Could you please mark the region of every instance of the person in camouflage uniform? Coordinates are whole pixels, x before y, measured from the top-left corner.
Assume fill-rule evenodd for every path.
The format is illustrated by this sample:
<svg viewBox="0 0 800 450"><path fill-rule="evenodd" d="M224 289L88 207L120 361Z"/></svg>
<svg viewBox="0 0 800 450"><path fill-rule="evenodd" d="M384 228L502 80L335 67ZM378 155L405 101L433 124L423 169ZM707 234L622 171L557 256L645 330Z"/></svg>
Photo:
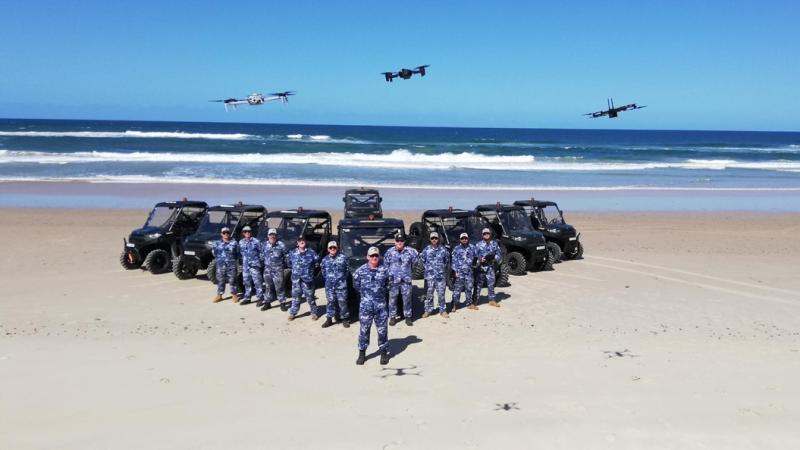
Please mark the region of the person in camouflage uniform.
<svg viewBox="0 0 800 450"><path fill-rule="evenodd" d="M380 264L380 251L375 247L369 247L367 254L367 263L358 268L353 275L353 286L360 294L359 317L360 327L358 341L359 356L355 364L363 365L366 359L366 350L369 344L370 329L374 321L378 337L378 344L381 354L380 364L385 365L389 362L388 345L388 330L387 321L388 317L387 304L388 289L391 282L391 276L387 267Z"/></svg>
<svg viewBox="0 0 800 450"><path fill-rule="evenodd" d="M309 305L312 320L318 320L314 295L314 281L315 269L318 263L318 255L313 249L307 248L307 244L305 238L301 236L297 241L297 248L291 251L288 256L288 264L291 270L292 294L292 300L289 312L288 320L291 321L295 318L299 309L301 301L301 296L305 298Z"/></svg>
<svg viewBox="0 0 800 450"><path fill-rule="evenodd" d="M469 243L469 237L467 233L461 233L459 240L459 245L455 246L451 255L452 267L452 271L455 277L453 288L451 313L454 313L460 300L461 293L464 292L466 301L470 309L476 309L472 304L474 275L472 266L475 256L474 246Z"/></svg>
<svg viewBox="0 0 800 450"><path fill-rule="evenodd" d="M288 305L286 301L284 282L284 271L286 262L287 252L285 244L278 240L277 232L274 228L268 230L268 241L261 243L262 251L262 261L264 265L263 277L265 284L265 288L263 304L261 310L264 311L271 307L271 303L276 297L280 304L282 312L288 310Z"/></svg>
<svg viewBox="0 0 800 450"><path fill-rule="evenodd" d="M231 229L224 226L221 230L221 239L213 242L212 253L215 259L216 263L217 293L213 300L214 303L221 301L224 293L226 284L230 284L230 291L232 295L232 300L235 304L239 301L238 290L236 283L236 278L238 269L237 265L240 254L238 243L231 238Z"/></svg>
<svg viewBox="0 0 800 450"><path fill-rule="evenodd" d="M412 276L413 266L417 259L418 253L414 248L405 248L405 238L402 234L398 233L395 239L395 246L386 251L383 264L387 267L392 277L392 282L389 293L389 301L390 325L395 325L399 319L397 312L397 303L398 295L401 296L403 303L403 311L406 325L413 326L412 315L412 294L413 290L412 281Z"/></svg>
<svg viewBox="0 0 800 450"><path fill-rule="evenodd" d="M428 317L433 313L434 301L434 293L438 293L439 307L440 313L442 317L447 318L445 293L447 272L450 261L450 255L447 249L443 246L439 245L439 236L437 232L432 232L430 235L431 244L426 247L419 256L424 266L424 278L427 286L427 290L424 305L424 310L423 317Z"/></svg>
<svg viewBox="0 0 800 450"><path fill-rule="evenodd" d="M322 273L325 283L325 289L327 301L326 314L326 320L322 325L323 329L331 326L338 306L340 319L345 328L349 327L350 322L347 301L347 287L348 261L345 255L338 252L338 244L334 241L328 242L328 254L322 260L320 264Z"/></svg>
<svg viewBox="0 0 800 450"><path fill-rule="evenodd" d="M482 229L482 236L483 240L475 245L475 255L480 261L480 265L476 270L476 274L474 300L473 304L477 310L478 299L484 283L488 291L489 305L499 307L495 294L495 264L499 264L502 260L502 252L497 242L492 239L492 231L488 228Z"/></svg>
<svg viewBox="0 0 800 450"><path fill-rule="evenodd" d="M255 288L256 299L259 303L263 303L263 284L261 256L261 245L258 239L252 237L252 227L246 226L241 230L244 236L239 242L239 248L242 259L243 279L245 291L241 305L245 305L251 303L251 298Z"/></svg>

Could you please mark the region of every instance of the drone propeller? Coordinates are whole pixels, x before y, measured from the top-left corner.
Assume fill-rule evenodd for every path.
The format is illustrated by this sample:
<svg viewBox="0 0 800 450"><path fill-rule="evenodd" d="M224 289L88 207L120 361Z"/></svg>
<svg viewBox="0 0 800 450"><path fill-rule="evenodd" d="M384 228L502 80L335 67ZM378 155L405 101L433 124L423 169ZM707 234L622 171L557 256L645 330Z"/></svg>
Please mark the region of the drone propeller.
<svg viewBox="0 0 800 450"><path fill-rule="evenodd" d="M417 66L416 69L421 69L426 68L431 66L429 65L426 64L426 65Z"/></svg>
<svg viewBox="0 0 800 450"><path fill-rule="evenodd" d="M271 93L268 95L274 96L285 97L293 95L295 95L295 91L283 91L285 92Z"/></svg>

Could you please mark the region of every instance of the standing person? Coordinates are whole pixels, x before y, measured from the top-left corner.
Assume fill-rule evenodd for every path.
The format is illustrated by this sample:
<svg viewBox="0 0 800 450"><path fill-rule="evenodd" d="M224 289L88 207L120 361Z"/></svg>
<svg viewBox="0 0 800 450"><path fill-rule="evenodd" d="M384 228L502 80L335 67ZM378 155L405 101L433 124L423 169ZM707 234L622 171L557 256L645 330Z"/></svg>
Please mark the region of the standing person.
<svg viewBox="0 0 800 450"><path fill-rule="evenodd" d="M495 273L495 264L502 261L502 252L497 242L492 239L492 231L488 228L482 229L482 241L475 245L475 256L480 259L480 264L476 271L475 291L473 304L477 305L481 290L484 284L487 286L489 302L490 306L498 307L500 306L496 300L495 291L496 274Z"/></svg>
<svg viewBox="0 0 800 450"><path fill-rule="evenodd" d="M252 237L252 229L249 225L242 228L243 237L238 243L242 259L244 288L245 288L243 299L240 305L245 305L251 303L251 299L254 287L257 302L263 305L263 284L261 254L261 245L258 239Z"/></svg>
<svg viewBox="0 0 800 450"><path fill-rule="evenodd" d="M238 290L236 283L237 267L238 259L240 254L237 242L231 238L231 229L224 226L221 230L221 239L214 242L212 250L216 263L217 293L213 300L214 303L220 302L225 291L226 283L230 285L230 291L232 295L232 300L235 304L239 301Z"/></svg>
<svg viewBox="0 0 800 450"><path fill-rule="evenodd" d="M359 354L356 363L358 365L363 365L366 358L366 350L369 344L370 329L374 320L378 338L378 344L381 354L380 365L386 365L389 360L388 348L387 305L387 293L391 280L391 276L386 266L380 264L380 251L375 247L370 247L367 252L367 263L358 268L353 275L353 286L360 294L359 320L360 326L358 341Z"/></svg>
<svg viewBox="0 0 800 450"><path fill-rule="evenodd" d="M339 312L339 316L343 326L347 329L350 325L349 312L347 302L347 284L348 262L346 257L342 254L338 252L338 247L336 241L330 241L327 246L328 254L321 261L321 269L325 284L325 289L327 301L326 314L326 321L322 324L322 328L326 328L332 325L335 314L338 306Z"/></svg>
<svg viewBox="0 0 800 450"><path fill-rule="evenodd" d="M405 322L407 326L413 326L412 315L412 276L413 266L418 256L418 252L414 249L405 247L405 237L399 232L395 238L395 246L386 251L384 258L384 264L388 269L392 277L392 282L389 294L389 299L390 317L389 325L394 325L401 319L397 313L397 299L399 294L402 297Z"/></svg>
<svg viewBox="0 0 800 450"><path fill-rule="evenodd" d="M421 252L420 257L424 266L424 278L427 285L427 290L424 305L423 319L433 314L434 301L434 292L438 293L439 307L440 313L442 317L447 318L445 293L447 269L450 262L450 254L444 246L439 245L439 234L433 231L430 235L430 244Z"/></svg>
<svg viewBox="0 0 800 450"><path fill-rule="evenodd" d="M289 313L288 320L291 321L295 318L299 309L301 301L301 296L305 298L309 305L311 314L311 319L315 321L318 319L314 294L314 272L318 262L318 255L313 249L307 248L307 244L304 237L300 236L297 241L297 248L291 251L288 256L288 259L291 272L292 292L292 301Z"/></svg>
<svg viewBox="0 0 800 450"><path fill-rule="evenodd" d="M265 298L261 309L263 312L271 307L271 302L277 297L282 311L288 311L288 305L286 299L284 283L284 273L287 250L285 244L278 240L277 230L273 228L268 230L268 240L262 244L262 258L264 265Z"/></svg>
<svg viewBox="0 0 800 450"><path fill-rule="evenodd" d="M453 289L451 313L454 313L460 300L461 293L464 292L466 301L469 309L477 309L477 306L472 304L474 275L472 265L475 258L475 250L473 245L469 243L469 237L467 233L461 233L459 239L459 244L454 249L451 256L452 266L452 270L455 277Z"/></svg>

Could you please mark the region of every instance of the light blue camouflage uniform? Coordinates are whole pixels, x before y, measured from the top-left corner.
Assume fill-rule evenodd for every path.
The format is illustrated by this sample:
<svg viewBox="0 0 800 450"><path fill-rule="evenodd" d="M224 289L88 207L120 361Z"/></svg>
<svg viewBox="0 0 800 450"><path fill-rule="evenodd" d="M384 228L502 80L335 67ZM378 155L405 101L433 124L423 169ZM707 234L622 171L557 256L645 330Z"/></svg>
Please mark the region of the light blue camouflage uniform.
<svg viewBox="0 0 800 450"><path fill-rule="evenodd" d="M347 302L347 285L348 263L347 257L338 251L335 257L327 255L321 260L321 268L323 277L325 281L325 289L327 301L326 314L328 318L333 318L336 312L337 306L340 312L339 316L343 320L349 319L349 312Z"/></svg>
<svg viewBox="0 0 800 450"><path fill-rule="evenodd" d="M216 263L217 293L221 295L224 293L226 283L230 285L230 290L231 294L238 294L238 289L236 284L237 266L240 253L238 243L232 239L230 241L218 240L214 242L212 250Z"/></svg>
<svg viewBox="0 0 800 450"><path fill-rule="evenodd" d="M463 245L459 244L454 249L451 256L452 266L452 270L458 274L454 281L452 301L454 310L460 299L461 293L464 292L467 305L471 304L473 297L473 288L474 276L472 264L475 254L475 247L471 244Z"/></svg>
<svg viewBox="0 0 800 450"><path fill-rule="evenodd" d="M495 263L482 265L475 270L475 287L474 300L476 304L482 288L485 283L487 287L489 300L495 300ZM482 258L493 253L496 263L502 262L502 253L500 248L495 240L491 240L487 243L484 239L475 245L475 257Z"/></svg>
<svg viewBox="0 0 800 450"><path fill-rule="evenodd" d="M286 301L286 297L284 283L284 272L287 254L287 250L284 243L277 239L274 245L267 240L261 244L262 256L262 260L264 264L263 278L265 283L265 302L268 304L275 300L276 295L278 301L282 304Z"/></svg>
<svg viewBox="0 0 800 450"><path fill-rule="evenodd" d="M258 239L251 237L250 239L242 238L239 242L239 247L242 258L243 278L245 291L244 294L244 300L249 300L252 296L253 287L255 287L255 293L257 301L263 301L263 284L261 256L261 244Z"/></svg>
<svg viewBox="0 0 800 450"><path fill-rule="evenodd" d="M402 297L404 318L408 319L412 319L412 274L413 266L418 256L418 252L411 248L405 246L402 252L398 252L396 248L393 247L385 252L383 263L387 268L391 275L391 285L389 293L389 312L391 317L398 317L397 312L397 299L399 294Z"/></svg>
<svg viewBox="0 0 800 450"><path fill-rule="evenodd" d="M291 270L292 292L292 301L289 313L293 316L297 315L301 301L301 296L307 300L312 315L316 315L316 305L314 295L314 273L318 260L317 254L313 249L307 248L303 253L297 248L289 253L288 258L289 266Z"/></svg>
<svg viewBox="0 0 800 450"><path fill-rule="evenodd" d="M450 255L447 249L442 245L438 245L435 249L432 245L428 245L422 252L420 256L424 266L424 276L427 286L427 290L424 305L425 312L431 313L433 309L434 292L438 293L439 305L440 312L446 312L446 304L445 293L447 272L450 260Z"/></svg>
<svg viewBox="0 0 800 450"><path fill-rule="evenodd" d="M391 279L389 271L386 266L380 265L375 269L371 269L368 264L363 264L353 275L353 286L360 294L359 320L360 324L358 343L359 352L366 350L369 344L371 324L374 320L378 336L378 348L383 352L387 351L388 339L388 326L387 293Z"/></svg>

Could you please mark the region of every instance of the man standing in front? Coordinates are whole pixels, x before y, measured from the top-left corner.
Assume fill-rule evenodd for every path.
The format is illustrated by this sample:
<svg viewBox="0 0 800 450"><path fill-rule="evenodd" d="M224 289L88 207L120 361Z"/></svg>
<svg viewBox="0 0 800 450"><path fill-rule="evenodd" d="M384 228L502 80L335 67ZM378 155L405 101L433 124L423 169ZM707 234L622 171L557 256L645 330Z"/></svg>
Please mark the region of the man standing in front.
<svg viewBox="0 0 800 450"><path fill-rule="evenodd" d="M502 261L502 255L501 250L497 242L492 239L492 231L488 228L482 229L482 241L475 245L475 256L480 260L480 264L476 271L475 290L473 305L477 305L481 290L484 284L487 286L489 302L489 306L499 307L495 295L495 284L496 280L495 269L495 265Z"/></svg>
<svg viewBox="0 0 800 450"><path fill-rule="evenodd" d="M413 326L412 315L412 276L413 266L418 256L418 252L412 248L405 248L405 238L402 233L398 233L395 238L395 246L387 251L384 256L384 264L388 269L391 275L392 279L391 287L389 293L389 308L390 318L389 325L395 325L400 318L397 312L397 299L399 294L402 298L405 321L407 326Z"/></svg>
<svg viewBox="0 0 800 450"><path fill-rule="evenodd" d="M353 286L360 294L359 320L360 324L358 343L359 354L356 364L363 365L366 358L366 350L369 344L369 338L371 326L374 320L378 337L378 344L381 354L380 365L386 365L389 360L388 348L387 305L387 293L391 278L389 271L386 266L380 264L380 251L375 247L370 247L367 252L367 263L358 268L353 275Z"/></svg>
<svg viewBox="0 0 800 450"><path fill-rule="evenodd" d="M237 267L238 259L240 254L237 241L231 238L231 229L224 226L221 230L221 239L214 242L212 250L216 263L217 293L213 300L214 303L221 301L225 290L226 283L230 285L230 291L232 295L232 300L235 304L239 301L238 290L236 283Z"/></svg>
<svg viewBox="0 0 800 450"><path fill-rule="evenodd" d="M305 298L309 305L311 314L311 320L318 320L314 295L314 274L318 261L317 253L313 249L307 248L307 244L304 237L300 236L297 241L297 248L292 251L288 257L291 272L292 292L292 303L289 312L288 320L291 321L295 318L299 309L301 301L301 296Z"/></svg>
<svg viewBox="0 0 800 450"><path fill-rule="evenodd" d="M339 316L344 327L348 329L350 322L347 301L347 285L348 263L347 258L342 254L338 252L338 247L335 241L328 242L328 254L321 261L321 269L325 284L325 289L327 301L326 314L326 321L322 324L322 328L327 328L333 324L333 319L336 314L337 306L339 310Z"/></svg>
<svg viewBox="0 0 800 450"><path fill-rule="evenodd" d="M469 237L467 233L461 233L459 239L459 245L455 246L451 256L452 266L452 270L455 277L453 289L451 314L456 312L457 306L460 300L461 293L465 293L465 299L468 305L468 309L477 309L476 305L472 304L474 275L473 270L473 263L475 256L474 246L469 243Z"/></svg>
<svg viewBox="0 0 800 450"><path fill-rule="evenodd" d="M254 288L255 290L256 299L259 304L263 304L263 283L261 263L261 245L258 239L252 237L252 227L246 226L241 229L244 236L239 242L240 251L242 258L244 290L244 295L240 305L250 304Z"/></svg>
<svg viewBox="0 0 800 450"><path fill-rule="evenodd" d="M433 298L435 291L438 295L440 313L442 317L447 318L445 292L447 271L450 260L450 254L444 246L439 245L439 234L433 231L430 235L430 244L424 249L420 255L424 268L424 278L427 285L427 290L424 305L423 319L433 314L434 300Z"/></svg>
<svg viewBox="0 0 800 450"><path fill-rule="evenodd" d="M278 240L277 230L273 228L268 230L268 240L262 244L262 258L264 265L265 297L263 304L261 310L264 311L271 307L271 302L277 297L282 311L288 311L288 306L286 300L284 281L284 271L287 254L287 250L285 244Z"/></svg>

